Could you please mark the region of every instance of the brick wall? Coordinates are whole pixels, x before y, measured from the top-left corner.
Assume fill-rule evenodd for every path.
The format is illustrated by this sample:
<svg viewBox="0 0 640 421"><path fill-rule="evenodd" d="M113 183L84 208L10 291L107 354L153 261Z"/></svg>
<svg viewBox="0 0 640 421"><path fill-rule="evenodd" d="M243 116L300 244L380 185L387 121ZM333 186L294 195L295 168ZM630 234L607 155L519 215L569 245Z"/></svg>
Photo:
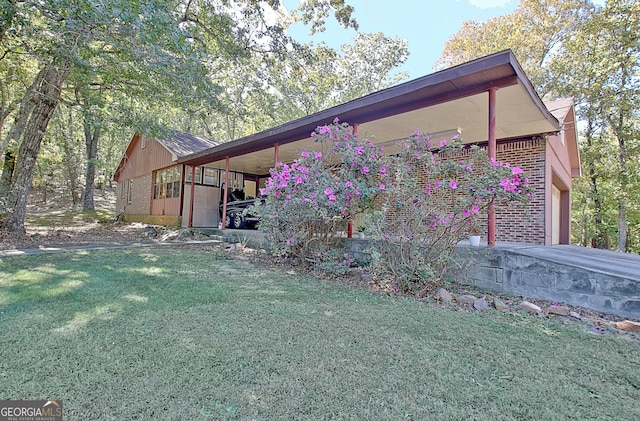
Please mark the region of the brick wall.
<svg viewBox="0 0 640 421"><path fill-rule="evenodd" d="M116 211L119 213L124 207L125 211L125 218L128 220L136 220L134 219L130 219L130 216L137 215L149 215L150 213L152 186L152 173L131 179L133 182L131 186L131 203L127 203L127 191L129 180L120 180L118 183L118 188L116 206Z"/></svg>
<svg viewBox="0 0 640 421"><path fill-rule="evenodd" d="M530 185L534 187L534 197L526 209L509 207L498 207L496 214L496 241L540 244L544 244L545 236L545 140L536 138L504 142L497 144L496 157L498 161L507 162L514 166L521 167L525 172L529 180ZM401 206L388 212L390 218L401 224L406 215ZM487 225L487 215L483 214L479 226L479 234L486 239ZM381 206L384 199L380 197L376 202L376 206ZM463 160L464 156L451 156L451 159ZM426 181L421 180L420 186L424 186Z"/></svg>
<svg viewBox="0 0 640 421"><path fill-rule="evenodd" d="M508 162L513 166L521 167L529 179L530 185L534 187L534 197L526 209L499 208L496 214L496 236L498 241L544 244L545 232L545 139L535 138L501 143L497 144L496 156L498 161Z"/></svg>

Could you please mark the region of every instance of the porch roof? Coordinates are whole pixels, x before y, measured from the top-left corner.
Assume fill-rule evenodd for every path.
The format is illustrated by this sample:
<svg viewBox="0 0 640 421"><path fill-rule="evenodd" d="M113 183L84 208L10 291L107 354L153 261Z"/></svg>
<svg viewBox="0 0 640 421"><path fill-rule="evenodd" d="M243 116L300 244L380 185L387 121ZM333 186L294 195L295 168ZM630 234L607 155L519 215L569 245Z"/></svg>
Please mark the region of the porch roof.
<svg viewBox="0 0 640 421"><path fill-rule="evenodd" d="M357 124L359 136L366 136L377 144L393 145L393 141L404 139L416 130L433 134L460 129L463 141L467 143L485 142L488 138L488 90L492 87L498 88L496 106L497 117L496 130L498 140L559 132L559 121L547 110L510 49L482 58L391 87L268 130L215 146L180 158L177 162L194 166L205 165L222 168L226 157L231 158L231 170L254 174L267 174L274 161L273 146L279 144L279 161L288 162L297 158L303 149L313 149L313 141L309 135L317 126L332 122L336 117L352 125ZM386 151L393 152L393 147L387 147Z"/></svg>

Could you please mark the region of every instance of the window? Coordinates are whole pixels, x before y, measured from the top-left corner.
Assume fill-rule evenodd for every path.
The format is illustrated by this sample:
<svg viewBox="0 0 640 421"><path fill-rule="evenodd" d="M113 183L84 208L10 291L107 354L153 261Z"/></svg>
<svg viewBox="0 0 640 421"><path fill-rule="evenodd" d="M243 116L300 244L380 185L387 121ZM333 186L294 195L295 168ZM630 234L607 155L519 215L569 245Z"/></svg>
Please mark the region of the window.
<svg viewBox="0 0 640 421"><path fill-rule="evenodd" d="M196 167L195 170L195 182L196 184L200 184L201 180L201 175L202 167ZM185 179L186 177L186 182L191 182L192 168L194 167L186 167L186 174Z"/></svg>
<svg viewBox="0 0 640 421"><path fill-rule="evenodd" d="M219 170L217 169L212 168L204 167L203 178L203 184L215 187L219 187Z"/></svg>
<svg viewBox="0 0 640 421"><path fill-rule="evenodd" d="M148 140L147 136L142 135L141 138L141 149L142 149L146 148L147 140Z"/></svg>
<svg viewBox="0 0 640 421"><path fill-rule="evenodd" d="M132 201L132 194L133 184L133 180L129 180L128 182L127 197L127 202L129 205Z"/></svg>
<svg viewBox="0 0 640 421"><path fill-rule="evenodd" d="M154 183L153 190L153 198L155 199L179 197L180 193L180 184L181 174L178 166L174 166L163 170L157 171L153 178Z"/></svg>

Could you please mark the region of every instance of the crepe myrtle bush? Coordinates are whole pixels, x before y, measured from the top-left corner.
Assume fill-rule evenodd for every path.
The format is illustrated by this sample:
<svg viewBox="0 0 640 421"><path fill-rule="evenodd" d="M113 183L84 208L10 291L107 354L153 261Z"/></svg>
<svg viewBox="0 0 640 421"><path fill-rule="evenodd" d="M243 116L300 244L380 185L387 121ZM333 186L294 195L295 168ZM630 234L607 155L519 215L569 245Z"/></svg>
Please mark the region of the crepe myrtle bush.
<svg viewBox="0 0 640 421"><path fill-rule="evenodd" d="M267 200L250 211L260 217L260 226L266 233L272 252L297 258L319 270L340 274L356 263L351 256L341 251L339 233L346 231L346 222L365 212L366 231L371 241L371 269L379 278L388 279L406 291L427 289L438 284L454 263L455 246L476 224L490 202L502 205L524 204L529 200L531 191L521 169L504 163L489 161L485 152L475 147L465 148L458 139L440 140L435 146L427 134L415 132L403 143L399 155L383 155L384 149L367 139L361 140L349 125L336 119L333 124L320 126L310 135L316 140L316 150L302 152L299 158L291 164L279 163L260 192Z"/></svg>
<svg viewBox="0 0 640 421"><path fill-rule="evenodd" d="M469 261L456 260L455 246L474 229L491 201L498 206L518 206L526 204L531 198L532 191L522 169L505 163L491 161L484 150L475 146L465 147L457 137L449 140L436 140L434 144L428 134L414 132L402 145L400 154L392 157L383 180L385 191L379 207L368 215L369 238L373 240L369 252L372 258L371 269L380 277L394 283L399 289L416 292L427 292L441 285L447 272L465 265Z"/></svg>
<svg viewBox="0 0 640 421"><path fill-rule="evenodd" d="M277 254L296 257L322 271L341 272L355 263L350 256L335 252L341 240L339 233L344 232L349 221L365 210L371 208L375 199L382 191L378 181L384 166L383 148L375 146L369 139L360 139L351 126L336 119L333 124L320 126L310 135L316 142L315 150L304 150L292 164L280 163L272 170L265 186L259 192L267 197L264 203L249 211L260 217L260 228L266 232L271 251Z"/></svg>

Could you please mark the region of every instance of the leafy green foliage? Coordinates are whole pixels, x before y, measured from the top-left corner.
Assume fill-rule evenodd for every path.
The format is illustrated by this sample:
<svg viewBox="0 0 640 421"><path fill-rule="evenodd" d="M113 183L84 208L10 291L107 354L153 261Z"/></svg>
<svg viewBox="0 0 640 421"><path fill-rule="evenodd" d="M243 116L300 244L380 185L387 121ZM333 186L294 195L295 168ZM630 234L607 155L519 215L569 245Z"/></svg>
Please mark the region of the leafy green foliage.
<svg viewBox="0 0 640 421"><path fill-rule="evenodd" d="M343 271L346 266L356 263L348 256L340 256L340 241L347 224L366 212L369 228L364 230L372 237L372 269L383 277L390 276L404 291L436 284L451 265L456 245L478 221L482 211L489 203L510 205L529 202L531 191L521 169L501 162L490 162L486 154L476 147L466 151L460 142L442 140L434 146L428 136L417 132L404 141L399 156L384 155L382 146L376 146L368 139L360 139L349 125L336 121L331 125L319 126L312 135L318 143L320 151L303 151L300 158L291 164L279 164L261 191L267 198L248 212L260 216L260 228L266 231L271 250L275 254L293 256L322 270Z"/></svg>

